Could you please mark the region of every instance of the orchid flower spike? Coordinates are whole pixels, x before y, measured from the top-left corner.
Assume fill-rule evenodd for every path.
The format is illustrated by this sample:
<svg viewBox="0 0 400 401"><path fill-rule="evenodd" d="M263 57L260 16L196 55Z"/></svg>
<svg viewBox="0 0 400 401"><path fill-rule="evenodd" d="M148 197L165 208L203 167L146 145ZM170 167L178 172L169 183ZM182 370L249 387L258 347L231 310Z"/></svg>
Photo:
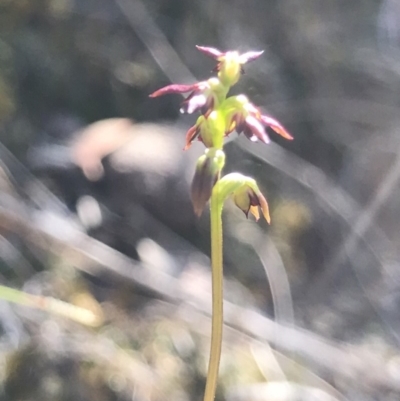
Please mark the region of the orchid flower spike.
<svg viewBox="0 0 400 401"><path fill-rule="evenodd" d="M218 61L218 63L215 69L218 73L218 76L225 85L233 86L239 80L240 76L243 72L243 65L256 59L263 54L263 51L251 51L241 54L236 51L231 51L223 52L215 48L200 46L196 46L199 51L208 56Z"/></svg>

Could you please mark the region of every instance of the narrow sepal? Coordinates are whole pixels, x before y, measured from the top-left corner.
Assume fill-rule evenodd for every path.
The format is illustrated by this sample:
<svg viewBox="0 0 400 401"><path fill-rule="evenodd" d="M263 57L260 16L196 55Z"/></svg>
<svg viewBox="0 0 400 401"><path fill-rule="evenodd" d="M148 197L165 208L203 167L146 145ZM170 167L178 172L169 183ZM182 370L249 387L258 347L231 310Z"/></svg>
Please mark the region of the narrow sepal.
<svg viewBox="0 0 400 401"><path fill-rule="evenodd" d="M245 124L247 129L243 132L248 136L247 133L251 133L250 140L255 141L259 140L267 144L271 141L270 140L264 129L263 125L256 118L252 116L248 116L245 120Z"/></svg>
<svg viewBox="0 0 400 401"><path fill-rule="evenodd" d="M216 48L201 46L196 45L196 48L204 54L215 59L220 61L220 58L224 56L224 53L217 49Z"/></svg>
<svg viewBox="0 0 400 401"><path fill-rule="evenodd" d="M184 113L191 114L203 108L207 103L207 98L208 97L203 94L194 94L190 96L182 103L180 110L181 113Z"/></svg>
<svg viewBox="0 0 400 401"><path fill-rule="evenodd" d="M266 199L260 191L257 196L258 196L259 205L266 221L270 224L271 220L270 216L269 207L267 202Z"/></svg>
<svg viewBox="0 0 400 401"><path fill-rule="evenodd" d="M271 117L266 115L262 115L259 109L250 102L246 96L242 95L238 95L227 98L221 106L224 110L226 117L226 127L225 136L229 135L234 129L239 134L243 132L246 137L252 141L255 142L259 140L266 144L270 143L270 139L264 128L269 127L276 133L289 140L294 139L290 134L278 121Z"/></svg>
<svg viewBox="0 0 400 401"><path fill-rule="evenodd" d="M172 84L167 86L166 86L156 91L148 96L152 98L162 96L168 94L179 94L186 93L192 91L196 89L196 84L190 85Z"/></svg>
<svg viewBox="0 0 400 401"><path fill-rule="evenodd" d="M239 62L242 64L244 64L250 61L252 61L256 59L261 56L264 52L263 50L261 51L251 51L244 53L239 56Z"/></svg>
<svg viewBox="0 0 400 401"><path fill-rule="evenodd" d="M271 117L270 116L262 115L261 118L261 122L262 120L263 124L270 128L278 134L285 138L289 140L293 140L293 138L289 133L278 121Z"/></svg>
<svg viewBox="0 0 400 401"><path fill-rule="evenodd" d="M197 125L193 125L195 126L190 127L186 134L186 140L184 150L190 149L189 148L194 139L199 136L200 131Z"/></svg>

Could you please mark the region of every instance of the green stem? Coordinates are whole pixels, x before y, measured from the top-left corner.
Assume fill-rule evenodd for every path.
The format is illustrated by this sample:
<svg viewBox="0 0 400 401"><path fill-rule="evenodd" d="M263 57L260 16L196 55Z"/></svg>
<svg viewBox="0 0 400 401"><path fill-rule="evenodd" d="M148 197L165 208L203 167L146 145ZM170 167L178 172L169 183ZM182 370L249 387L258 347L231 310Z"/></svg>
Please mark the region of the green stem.
<svg viewBox="0 0 400 401"><path fill-rule="evenodd" d="M1 285L0 286L0 299L10 302L16 303L22 305L30 306L31 305L30 296L27 294L21 291L8 287Z"/></svg>
<svg viewBox="0 0 400 401"><path fill-rule="evenodd" d="M216 389L220 361L223 329L223 250L222 227L222 207L223 203L220 199L219 192L214 190L211 197L211 254L212 276L212 325L211 344L209 364L204 399L204 401L214 401Z"/></svg>
<svg viewBox="0 0 400 401"><path fill-rule="evenodd" d="M101 322L101 317L89 310L49 297L31 294L8 287L0 285L0 299L3 300L21 305L43 310L49 313L54 313L90 326L98 326Z"/></svg>

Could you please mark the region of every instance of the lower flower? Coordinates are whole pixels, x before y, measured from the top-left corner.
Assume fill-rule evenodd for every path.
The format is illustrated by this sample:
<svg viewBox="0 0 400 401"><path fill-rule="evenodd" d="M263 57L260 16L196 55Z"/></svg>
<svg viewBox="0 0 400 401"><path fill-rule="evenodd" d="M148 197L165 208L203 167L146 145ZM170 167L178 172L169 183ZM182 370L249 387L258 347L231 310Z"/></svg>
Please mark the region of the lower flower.
<svg viewBox="0 0 400 401"><path fill-rule="evenodd" d="M265 198L261 192L255 180L251 178L238 173L230 173L219 180L215 185L213 189L213 196L218 196L222 203L231 195L235 203L245 214L248 218L249 211L254 217L258 221L260 217L259 209L267 222L270 223L270 217L268 204Z"/></svg>
<svg viewBox="0 0 400 401"><path fill-rule="evenodd" d="M278 121L271 117L266 115L262 115L259 109L250 102L246 96L240 95L228 98L221 106L227 118L226 127L227 125L226 136L236 130L238 134L243 133L249 139L255 142L259 140L265 143L269 143L270 141L269 137L265 131L265 127L271 128L272 130L286 139L290 140L294 139L289 133Z"/></svg>

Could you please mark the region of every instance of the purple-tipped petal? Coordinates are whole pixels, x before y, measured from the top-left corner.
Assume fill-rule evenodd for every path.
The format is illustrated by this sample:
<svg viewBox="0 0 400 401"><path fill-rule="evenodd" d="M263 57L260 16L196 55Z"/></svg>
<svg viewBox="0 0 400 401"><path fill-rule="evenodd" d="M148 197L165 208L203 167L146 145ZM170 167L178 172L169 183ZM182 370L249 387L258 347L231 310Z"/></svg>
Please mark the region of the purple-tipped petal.
<svg viewBox="0 0 400 401"><path fill-rule="evenodd" d="M276 132L276 133L289 140L293 140L293 138L289 133L278 121L271 117L270 116L262 115L261 118L262 123L269 127Z"/></svg>
<svg viewBox="0 0 400 401"><path fill-rule="evenodd" d="M194 90L197 88L197 84L187 85L176 84L173 84L166 86L156 91L148 96L152 98L165 95L168 94L173 94L180 93L178 94L189 92Z"/></svg>
<svg viewBox="0 0 400 401"><path fill-rule="evenodd" d="M265 51L249 51L239 56L239 60L240 64L244 64L250 61L252 61L256 59L261 56L264 52Z"/></svg>
<svg viewBox="0 0 400 401"><path fill-rule="evenodd" d="M253 136L258 139L267 144L271 141L270 140L268 136L265 132L263 125L256 118L252 116L247 116L245 120L245 124L247 129L251 131L252 135L249 139L253 141L254 141Z"/></svg>
<svg viewBox="0 0 400 401"><path fill-rule="evenodd" d="M182 106L180 110L181 113L186 113L191 114L199 110L204 106L205 106L207 102L207 98L208 97L203 94L198 94L192 96L183 102Z"/></svg>
<svg viewBox="0 0 400 401"><path fill-rule="evenodd" d="M252 202L252 206L250 209L253 207L259 206L261 209L263 215L268 224L270 224L271 220L269 209L269 207L266 199L261 192L257 192L259 193L255 194L257 198L257 202L253 204L253 200ZM257 212L258 214L258 209Z"/></svg>
<svg viewBox="0 0 400 401"><path fill-rule="evenodd" d="M202 114L207 117L213 110L215 101L214 96L209 96L206 101L206 102L201 111Z"/></svg>
<svg viewBox="0 0 400 401"><path fill-rule="evenodd" d="M259 210L258 208L259 206L265 219L269 224L270 222L270 216L268 204L265 198L261 192L259 190L256 194L253 189L249 189L248 193L249 197L250 206L249 208L249 212L255 217L256 221L258 221L260 216L259 215Z"/></svg>
<svg viewBox="0 0 400 401"><path fill-rule="evenodd" d="M201 46L196 45L196 48L204 54L217 60L220 61L220 58L224 56L225 53L224 53L219 50L214 48Z"/></svg>
<svg viewBox="0 0 400 401"><path fill-rule="evenodd" d="M249 134L248 132L247 136L251 142L258 142L258 136L257 138L254 134L253 135L249 129Z"/></svg>
<svg viewBox="0 0 400 401"><path fill-rule="evenodd" d="M257 117L257 118L261 116L261 114L259 108L257 107L252 103L248 101L247 100L247 104L245 106L246 111L253 115Z"/></svg>
<svg viewBox="0 0 400 401"><path fill-rule="evenodd" d="M186 143L184 149L185 150L187 150L191 145L191 144L195 138L199 135L200 131L197 125L195 125L190 128L189 129L186 134Z"/></svg>
<svg viewBox="0 0 400 401"><path fill-rule="evenodd" d="M258 138L253 134L251 130L248 126L244 125L242 130L238 132L239 136L242 132L251 142L257 142L258 140Z"/></svg>

